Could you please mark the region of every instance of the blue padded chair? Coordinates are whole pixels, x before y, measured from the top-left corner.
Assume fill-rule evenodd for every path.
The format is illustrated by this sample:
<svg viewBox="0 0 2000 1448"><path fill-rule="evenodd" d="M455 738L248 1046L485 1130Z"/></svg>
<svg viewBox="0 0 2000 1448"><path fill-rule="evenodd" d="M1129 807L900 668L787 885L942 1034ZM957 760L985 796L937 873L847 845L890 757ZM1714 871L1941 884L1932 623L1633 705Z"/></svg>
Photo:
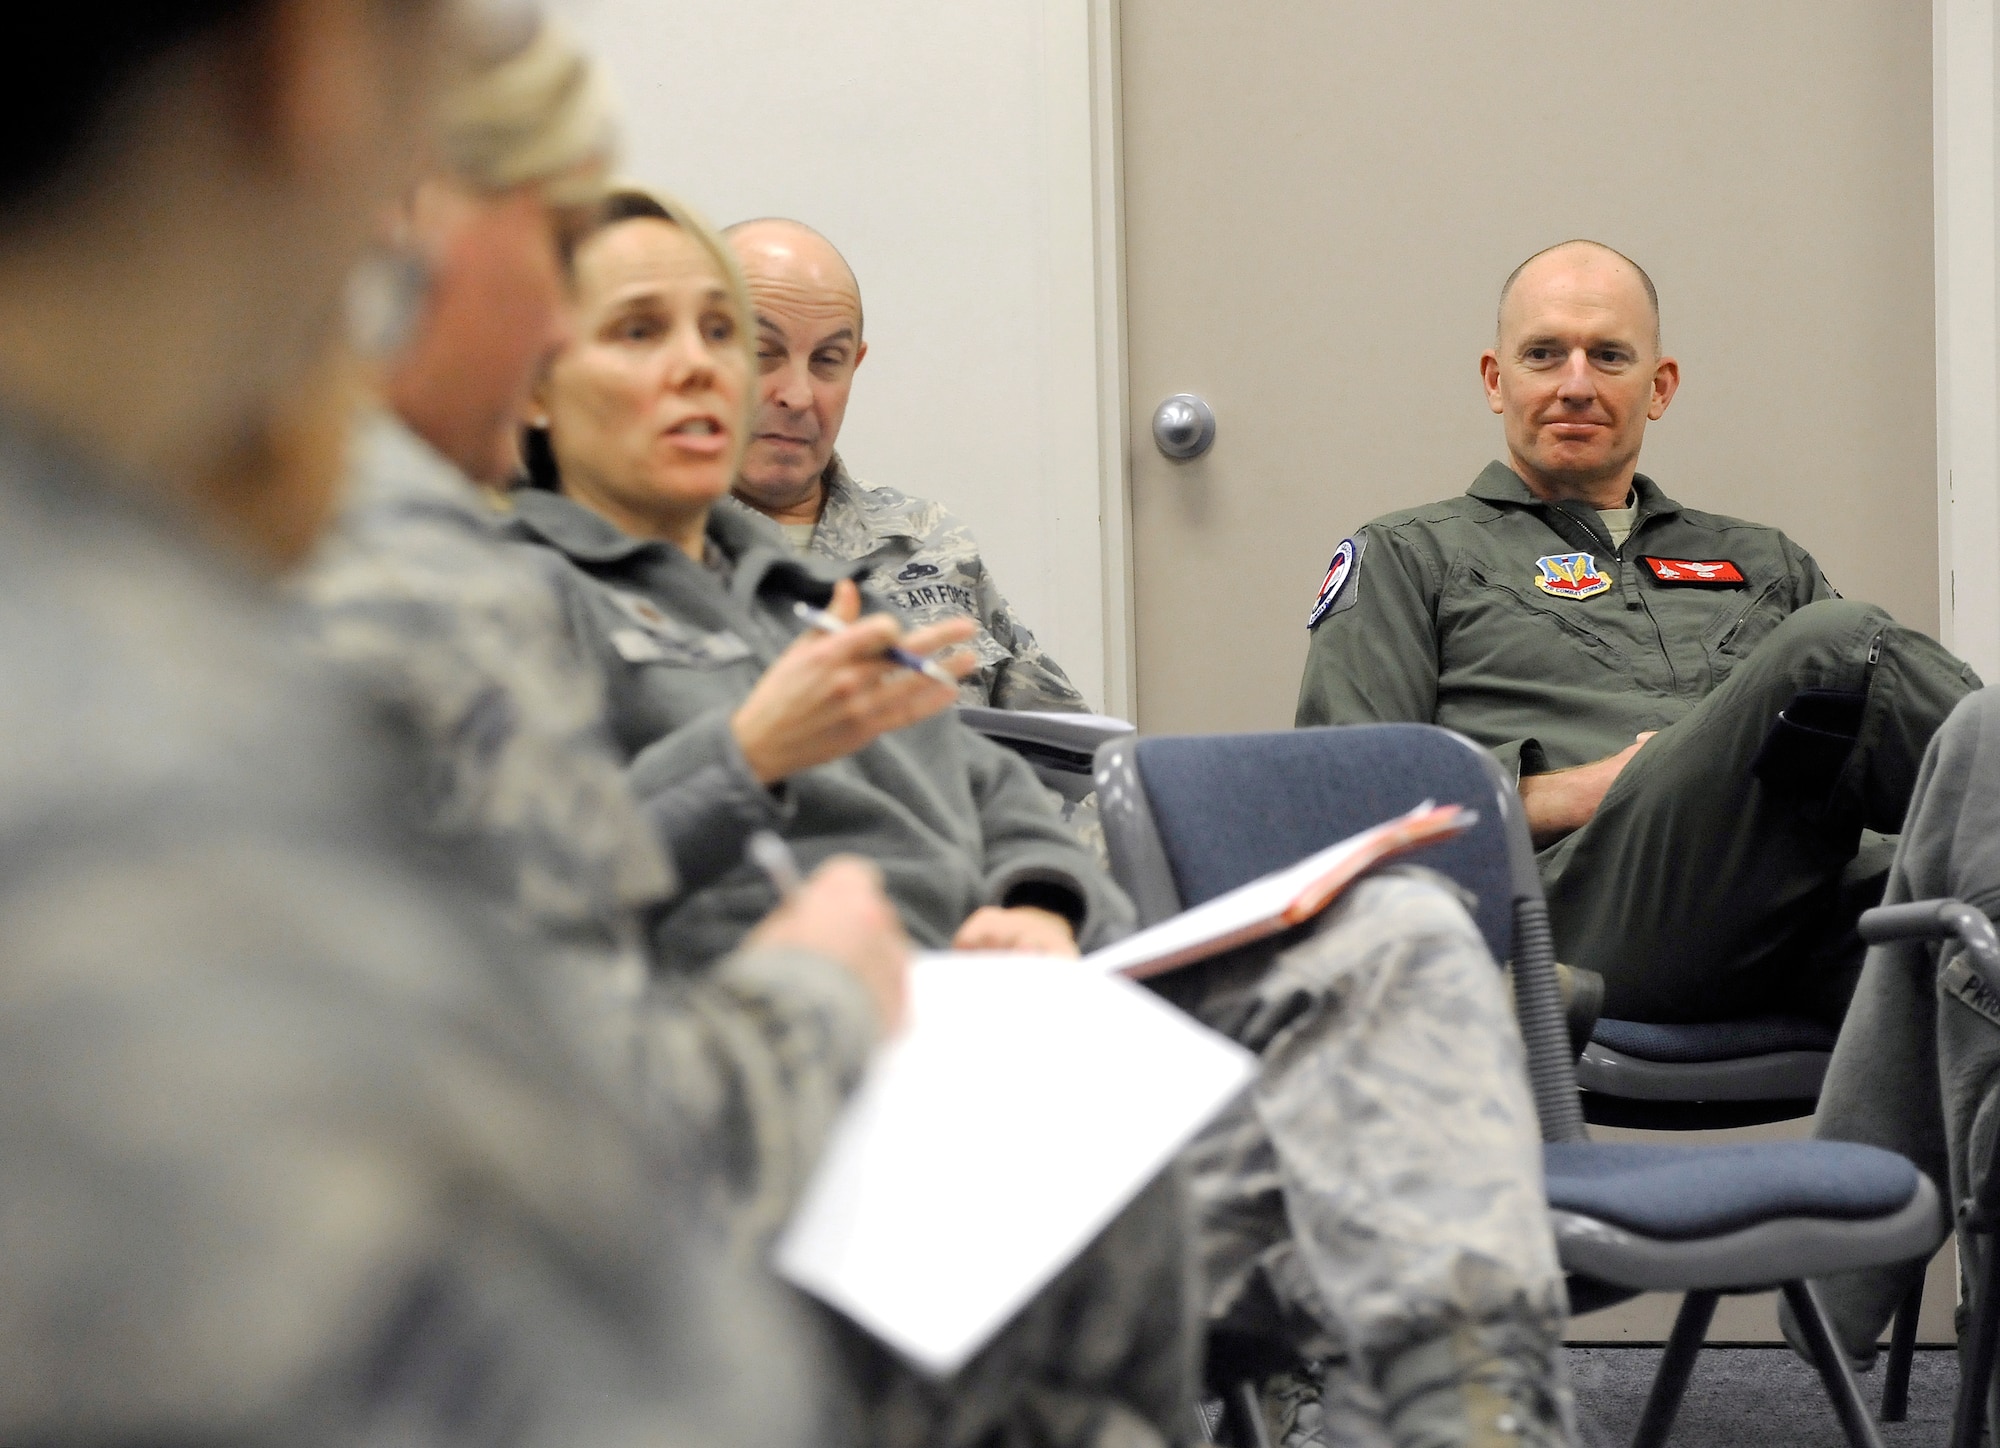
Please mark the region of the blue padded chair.
<svg viewBox="0 0 2000 1448"><path fill-rule="evenodd" d="M1493 756L1452 731L1414 724L1330 727L1261 734L1126 739L1098 750L1096 784L1114 871L1150 924L1430 799L1467 804L1480 812L1476 828L1408 857L1453 879L1472 896L1474 918L1496 960L1511 963L1515 998L1545 1145L1545 1179L1560 1253L1576 1310L1587 1311L1651 1290L1681 1291L1684 1301L1635 1439L1640 1448L1665 1442L1720 1295L1781 1289L1790 1301L1844 1431L1855 1448L1879 1448L1879 1438L1807 1278L1920 1257L1936 1247L1936 1190L1905 1158L1873 1148L1819 1141L1720 1147L1588 1142L1555 976L1546 907L1519 795ZM1225 1403L1254 1409L1254 1391L1226 1383Z"/></svg>
<svg viewBox="0 0 2000 1448"><path fill-rule="evenodd" d="M1576 1067L1586 1118L1592 1122L1660 1130L1684 1130L1747 1125L1806 1116L1813 1111L1837 1032L1807 1017L1768 1016L1726 1022L1666 1025L1610 1019L1600 1019Z"/></svg>

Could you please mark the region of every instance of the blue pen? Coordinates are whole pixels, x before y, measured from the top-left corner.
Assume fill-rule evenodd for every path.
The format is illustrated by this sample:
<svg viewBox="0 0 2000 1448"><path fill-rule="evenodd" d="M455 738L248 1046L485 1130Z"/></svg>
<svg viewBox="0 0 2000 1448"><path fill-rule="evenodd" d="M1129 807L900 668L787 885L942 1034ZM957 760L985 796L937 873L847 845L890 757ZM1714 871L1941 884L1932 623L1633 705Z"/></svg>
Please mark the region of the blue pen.
<svg viewBox="0 0 2000 1448"><path fill-rule="evenodd" d="M895 663L924 674L923 675L956 691L959 681L933 660L920 657L902 648L893 646L886 650L884 656ZM793 604L794 614L810 627L827 634L839 634L849 626L830 613L800 601Z"/></svg>

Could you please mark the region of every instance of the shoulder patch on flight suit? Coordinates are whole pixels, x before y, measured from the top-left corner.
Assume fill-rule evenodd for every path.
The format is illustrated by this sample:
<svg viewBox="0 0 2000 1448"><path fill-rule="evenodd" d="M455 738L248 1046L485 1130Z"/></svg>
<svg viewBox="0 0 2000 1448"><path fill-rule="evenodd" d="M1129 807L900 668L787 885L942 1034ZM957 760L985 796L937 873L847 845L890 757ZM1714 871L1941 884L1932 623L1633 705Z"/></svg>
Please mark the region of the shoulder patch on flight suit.
<svg viewBox="0 0 2000 1448"><path fill-rule="evenodd" d="M1537 588L1552 596L1574 600L1592 597L1612 588L1612 580L1598 569L1593 554L1585 552L1545 556L1535 561L1539 572L1534 581Z"/></svg>
<svg viewBox="0 0 2000 1448"><path fill-rule="evenodd" d="M1361 557L1365 550L1367 537L1364 533L1345 540L1336 548L1308 619L1307 627L1310 632L1329 614L1351 606L1358 594L1347 586L1357 573Z"/></svg>
<svg viewBox="0 0 2000 1448"><path fill-rule="evenodd" d="M1643 556L1643 560L1659 584L1675 586L1712 587L1740 587L1746 579L1739 568L1730 560L1690 560Z"/></svg>

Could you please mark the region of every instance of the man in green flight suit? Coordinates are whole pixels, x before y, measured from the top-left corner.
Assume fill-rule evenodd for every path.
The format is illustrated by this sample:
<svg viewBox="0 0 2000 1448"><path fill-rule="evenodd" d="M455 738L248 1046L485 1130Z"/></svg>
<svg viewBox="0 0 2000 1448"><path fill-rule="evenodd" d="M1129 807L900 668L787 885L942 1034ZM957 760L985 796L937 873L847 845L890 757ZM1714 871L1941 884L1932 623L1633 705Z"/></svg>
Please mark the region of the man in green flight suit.
<svg viewBox="0 0 2000 1448"><path fill-rule="evenodd" d="M1636 470L1646 424L1665 413L1680 380L1677 361L1661 353L1657 293L1637 264L1596 242L1570 241L1530 257L1502 287L1496 343L1480 360L1490 408L1503 418L1509 460L1489 464L1463 496L1377 518L1338 546L1308 622L1312 637L1295 722L1428 721L1459 730L1495 752L1519 778L1563 960L1603 974L1607 1015L1664 1022L1726 1019L1776 1010L1839 1020L1861 964L1853 920L1888 866L1887 851L1863 850L1864 831L1897 832L1928 740L1956 701L1979 683L1968 666L1875 606L1839 598L1811 556L1777 529L1682 507Z"/></svg>

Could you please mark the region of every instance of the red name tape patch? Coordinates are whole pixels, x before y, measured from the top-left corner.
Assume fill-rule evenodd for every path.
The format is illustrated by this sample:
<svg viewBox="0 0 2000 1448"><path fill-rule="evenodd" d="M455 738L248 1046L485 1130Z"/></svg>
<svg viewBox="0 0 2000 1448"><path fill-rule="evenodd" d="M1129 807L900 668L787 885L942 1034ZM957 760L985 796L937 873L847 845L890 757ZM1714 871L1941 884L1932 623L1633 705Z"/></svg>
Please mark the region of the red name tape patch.
<svg viewBox="0 0 2000 1448"><path fill-rule="evenodd" d="M1744 576L1733 562L1726 560L1698 560L1674 559L1646 556L1642 560L1649 568L1658 582L1663 584L1705 586L1736 586L1744 583Z"/></svg>

